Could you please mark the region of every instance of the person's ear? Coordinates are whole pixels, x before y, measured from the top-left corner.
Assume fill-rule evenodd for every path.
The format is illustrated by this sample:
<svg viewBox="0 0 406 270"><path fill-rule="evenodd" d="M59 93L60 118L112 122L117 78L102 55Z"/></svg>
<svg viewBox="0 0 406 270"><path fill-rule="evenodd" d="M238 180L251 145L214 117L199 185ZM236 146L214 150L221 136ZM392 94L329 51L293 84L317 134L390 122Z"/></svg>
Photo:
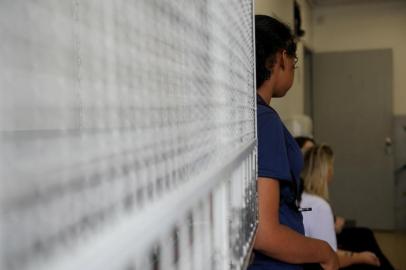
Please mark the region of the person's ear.
<svg viewBox="0 0 406 270"><path fill-rule="evenodd" d="M275 58L271 57L268 57L266 60L265 65L266 69L270 72L272 72L275 65Z"/></svg>
<svg viewBox="0 0 406 270"><path fill-rule="evenodd" d="M286 65L288 56L286 50L283 50L280 54L279 52L280 56L280 66L282 70L284 70Z"/></svg>
<svg viewBox="0 0 406 270"><path fill-rule="evenodd" d="M283 62L282 55L282 51L276 53L275 57L269 57L266 61L265 65L266 67L269 71L273 71L276 66L281 65L281 62Z"/></svg>

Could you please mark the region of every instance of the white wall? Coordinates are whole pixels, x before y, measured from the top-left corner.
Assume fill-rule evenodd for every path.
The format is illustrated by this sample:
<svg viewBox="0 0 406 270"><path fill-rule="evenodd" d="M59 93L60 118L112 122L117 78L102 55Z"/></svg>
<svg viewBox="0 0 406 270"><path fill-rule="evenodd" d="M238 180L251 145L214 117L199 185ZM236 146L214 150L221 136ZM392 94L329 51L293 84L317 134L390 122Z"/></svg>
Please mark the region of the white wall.
<svg viewBox="0 0 406 270"><path fill-rule="evenodd" d="M313 47L312 11L306 0L298 0L298 3L301 8L302 20L302 28L306 31L305 35L298 44L297 56L299 57L298 68L295 73L295 79L294 84L287 94L284 98L276 98L271 101L271 105L276 109L282 118L287 118L294 115L299 115L304 113L304 81L303 62L300 60L304 58L304 46L311 48ZM256 14L269 15L278 18L293 28L294 21L293 23L294 0L255 0L255 10Z"/></svg>
<svg viewBox="0 0 406 270"><path fill-rule="evenodd" d="M314 20L313 24L314 28L314 46L315 52L359 50L385 48L393 48L394 79L393 83L394 87L394 93L393 108L394 114L406 114L406 6L406 2L401 2L393 3L388 2L379 4L369 5L358 5L326 7L314 9Z"/></svg>
<svg viewBox="0 0 406 270"><path fill-rule="evenodd" d="M293 26L293 5L294 1L292 0L255 0L255 14L260 15L266 15L274 17L282 21L287 24L291 27Z"/></svg>
<svg viewBox="0 0 406 270"><path fill-rule="evenodd" d="M299 6L301 11L302 29L305 30L305 34L302 38L301 36L301 41L307 48L312 49L313 47L313 11L307 0L297 0L297 2Z"/></svg>

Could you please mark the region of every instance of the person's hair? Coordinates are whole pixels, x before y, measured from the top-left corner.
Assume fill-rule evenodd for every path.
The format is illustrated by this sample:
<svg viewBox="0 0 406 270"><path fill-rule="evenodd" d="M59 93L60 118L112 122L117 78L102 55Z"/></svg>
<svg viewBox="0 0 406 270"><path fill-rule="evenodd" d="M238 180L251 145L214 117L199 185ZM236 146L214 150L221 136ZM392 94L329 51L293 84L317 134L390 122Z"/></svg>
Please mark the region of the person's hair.
<svg viewBox="0 0 406 270"><path fill-rule="evenodd" d="M266 64L270 62L273 66L276 61L276 55L278 51L285 50L289 56L296 57L296 43L291 30L288 26L273 18L265 15L255 15L255 34L256 66L256 81L257 89L262 85L264 81L271 77L272 71Z"/></svg>
<svg viewBox="0 0 406 270"><path fill-rule="evenodd" d="M306 142L310 141L311 142L315 145L316 145L316 143L314 139L306 136L297 136L299 137L295 137L295 139L300 148L302 149Z"/></svg>
<svg viewBox="0 0 406 270"><path fill-rule="evenodd" d="M305 153L304 160L304 168L302 172L302 176L304 188L305 192L319 196L327 200L329 199L328 184L328 172L330 168L333 164L334 154L332 149L327 145L319 145L311 148Z"/></svg>

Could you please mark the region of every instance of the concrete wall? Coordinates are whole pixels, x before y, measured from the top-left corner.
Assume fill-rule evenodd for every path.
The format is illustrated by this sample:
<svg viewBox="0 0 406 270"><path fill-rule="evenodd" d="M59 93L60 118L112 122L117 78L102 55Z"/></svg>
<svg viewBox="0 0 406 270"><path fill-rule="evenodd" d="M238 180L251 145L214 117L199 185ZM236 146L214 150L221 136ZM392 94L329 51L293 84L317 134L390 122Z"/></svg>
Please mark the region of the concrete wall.
<svg viewBox="0 0 406 270"><path fill-rule="evenodd" d="M404 75L406 71L406 2L389 2L371 5L357 5L326 7L314 9L313 25L314 35L314 47L315 52L358 50L385 48L389 48L393 49L394 78L393 79L394 90L393 97L393 112L397 115L406 114L406 76Z"/></svg>

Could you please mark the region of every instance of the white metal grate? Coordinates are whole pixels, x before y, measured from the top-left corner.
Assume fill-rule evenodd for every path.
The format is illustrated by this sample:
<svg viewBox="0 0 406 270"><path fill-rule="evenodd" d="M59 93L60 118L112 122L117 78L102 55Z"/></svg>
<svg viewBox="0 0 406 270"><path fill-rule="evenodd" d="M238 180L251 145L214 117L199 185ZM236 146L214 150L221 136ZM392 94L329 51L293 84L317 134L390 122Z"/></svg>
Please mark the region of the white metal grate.
<svg viewBox="0 0 406 270"><path fill-rule="evenodd" d="M175 0L109 1L105 0L39 1L5 0L0 3L0 173L0 267L7 270L36 269L106 269L110 270L149 269L240 269L246 257L256 224L256 156L253 24L252 0Z"/></svg>

